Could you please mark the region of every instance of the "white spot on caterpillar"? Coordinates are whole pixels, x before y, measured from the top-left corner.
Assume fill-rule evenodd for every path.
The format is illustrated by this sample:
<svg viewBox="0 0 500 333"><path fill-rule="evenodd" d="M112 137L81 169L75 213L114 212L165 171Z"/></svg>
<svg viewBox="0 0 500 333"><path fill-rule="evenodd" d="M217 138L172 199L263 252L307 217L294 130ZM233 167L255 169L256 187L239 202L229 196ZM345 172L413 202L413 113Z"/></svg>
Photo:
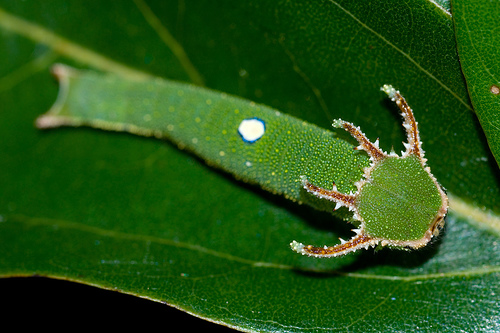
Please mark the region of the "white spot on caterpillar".
<svg viewBox="0 0 500 333"><path fill-rule="evenodd" d="M244 119L240 124L238 128L238 132L244 141L249 143L253 143L260 139L264 135L265 131L265 125L264 121L258 118L252 118L248 119Z"/></svg>
<svg viewBox="0 0 500 333"><path fill-rule="evenodd" d="M246 161L245 165L248 167L251 167L252 165L253 164L249 161Z"/></svg>

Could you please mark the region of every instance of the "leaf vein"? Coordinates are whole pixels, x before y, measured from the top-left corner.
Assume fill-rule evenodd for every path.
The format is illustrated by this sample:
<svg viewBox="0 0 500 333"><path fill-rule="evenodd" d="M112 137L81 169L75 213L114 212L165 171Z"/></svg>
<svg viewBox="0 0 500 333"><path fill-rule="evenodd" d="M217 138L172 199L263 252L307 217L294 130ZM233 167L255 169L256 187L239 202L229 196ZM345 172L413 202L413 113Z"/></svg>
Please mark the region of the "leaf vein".
<svg viewBox="0 0 500 333"><path fill-rule="evenodd" d="M348 273L340 271L325 271L275 263L271 262L259 261L243 258L204 247L204 246L147 235L134 235L119 231L102 229L98 227L86 225L79 223L47 218L36 218L20 215L12 216L11 223L15 220L19 222L36 226L57 226L60 228L72 229L103 236L126 240L139 241L143 241L148 244L153 243L190 250L246 265L265 268L298 271L321 273L359 279L383 280L412 282L417 283L426 280L434 280L446 278L463 277L500 273L500 266L486 266L471 268L467 270L456 271L452 271L444 273L431 273L407 276L394 276L370 274L358 273Z"/></svg>
<svg viewBox="0 0 500 333"><path fill-rule="evenodd" d="M413 64L421 71L428 76L437 83L445 90L448 92L469 110L472 110L471 106L462 99L446 85L435 76L423 67L417 62L408 54L399 48L379 33L374 30L367 25L359 19L353 14L343 7L340 4L333 0L328 0L333 4L341 10L364 28L373 34L378 38L409 60Z"/></svg>
<svg viewBox="0 0 500 333"><path fill-rule="evenodd" d="M182 45L176 40L166 27L154 13L144 0L134 0L135 4L144 17L147 22L155 31L160 38L176 57L188 75L192 82L200 86L204 86L204 81L202 77L190 60Z"/></svg>
<svg viewBox="0 0 500 333"><path fill-rule="evenodd" d="M10 31L27 38L35 42L46 45L58 53L107 72L112 72L125 77L135 80L144 80L152 77L150 74L127 66L95 52L60 36L38 25L23 19L7 12L0 7L0 27L7 31Z"/></svg>

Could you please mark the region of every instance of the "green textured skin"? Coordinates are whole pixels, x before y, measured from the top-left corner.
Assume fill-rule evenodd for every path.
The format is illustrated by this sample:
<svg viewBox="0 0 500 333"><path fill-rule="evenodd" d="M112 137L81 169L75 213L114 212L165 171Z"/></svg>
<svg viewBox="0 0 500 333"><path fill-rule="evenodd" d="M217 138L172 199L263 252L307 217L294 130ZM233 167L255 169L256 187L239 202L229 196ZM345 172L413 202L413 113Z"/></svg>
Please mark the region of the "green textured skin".
<svg viewBox="0 0 500 333"><path fill-rule="evenodd" d="M366 234L372 237L395 240L416 240L421 238L429 228L436 217L436 213L442 205L442 200L439 192L429 174L423 169L419 159L415 156L409 156L405 158L388 157L375 166L371 174L371 181L364 184L356 202L359 212L366 224Z"/></svg>
<svg viewBox="0 0 500 333"><path fill-rule="evenodd" d="M86 71L77 71L70 69L69 90L61 81L61 91L57 102L47 114L56 118L64 119L64 125L77 126L89 126L108 130L127 131L136 134L169 139L181 148L194 152L209 164L230 172L243 181L260 184L265 189L295 201L306 202L319 209L331 211L334 204L311 196L301 187L300 176L305 174L314 183L329 189L334 181L342 192L356 191L355 182L362 178L362 170L370 164L364 152L355 151L350 143L334 137L334 133L305 122L262 105L207 89L162 79L147 81L131 82L113 75ZM238 133L238 127L243 120L255 117L262 119L265 123L266 130L262 138L253 143L245 142Z"/></svg>

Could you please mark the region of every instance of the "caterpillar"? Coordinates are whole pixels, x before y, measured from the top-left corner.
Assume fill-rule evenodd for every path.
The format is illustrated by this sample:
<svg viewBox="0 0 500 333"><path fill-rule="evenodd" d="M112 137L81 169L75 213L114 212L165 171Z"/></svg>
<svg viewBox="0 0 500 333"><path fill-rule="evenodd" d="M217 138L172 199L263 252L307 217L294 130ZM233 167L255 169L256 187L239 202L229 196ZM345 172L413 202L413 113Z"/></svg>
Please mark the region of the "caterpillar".
<svg viewBox="0 0 500 333"><path fill-rule="evenodd" d="M426 245L439 231L443 225L448 206L446 194L427 166L416 120L406 100L389 84L381 88L400 108L404 120L403 125L407 134L406 151L399 155L392 151L388 154L379 148L378 141L372 142L354 125L340 119L334 121L333 125L350 133L360 144L356 147L343 140L335 137L334 133L266 106L220 92L159 78L142 81L128 81L114 75L73 69L64 65L54 65L53 72L60 82L59 96L51 109L36 120L38 128L51 128L61 126L87 126L114 131L121 131L168 140L204 159L209 165L223 169L243 181L256 184L273 193L283 195L290 200L307 203L318 209L334 211L341 207L346 207L340 215L356 224L355 234L351 239L334 246L317 247L293 241L290 245L293 250L301 254L318 257L336 257L364 248L383 246L405 249L415 249Z"/></svg>
<svg viewBox="0 0 500 333"><path fill-rule="evenodd" d="M335 137L334 133L266 106L219 92L191 85L158 78L147 81L128 81L116 75L76 69L56 63L51 70L60 83L59 95L55 103L48 112L37 119L36 126L40 128L49 128L61 126L87 126L114 131L122 131L169 140L180 148L192 152L203 159L210 165L225 170L244 182L254 183L275 194L283 195L290 200L308 203L321 210L332 210L332 205L307 195L301 184L300 176L306 174L317 184L329 187L334 181L345 191L356 190L352 183L361 177L363 168L369 165L368 157L353 150L352 144Z"/></svg>

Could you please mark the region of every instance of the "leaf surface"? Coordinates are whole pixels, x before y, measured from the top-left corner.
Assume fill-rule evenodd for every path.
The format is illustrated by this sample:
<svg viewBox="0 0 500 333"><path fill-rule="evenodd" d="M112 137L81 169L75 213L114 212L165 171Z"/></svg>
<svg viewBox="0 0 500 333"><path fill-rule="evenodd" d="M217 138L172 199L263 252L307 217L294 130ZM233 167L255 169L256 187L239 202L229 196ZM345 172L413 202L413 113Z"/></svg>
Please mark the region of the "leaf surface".
<svg viewBox="0 0 500 333"><path fill-rule="evenodd" d="M453 15L456 33L457 45L462 69L467 82L467 87L476 113L487 138L490 148L498 163L500 163L500 63L500 52L498 46L500 42L500 1L453 1Z"/></svg>
<svg viewBox="0 0 500 333"><path fill-rule="evenodd" d="M350 235L350 226L328 214L312 210L233 179L170 144L153 139L87 129L62 129L40 133L33 125L35 118L49 109L57 94L57 86L49 75L49 65L56 61L126 75L159 76L180 81L190 81L194 76L153 23L141 3L74 1L70 6L62 1L32 3L0 2L1 60L0 73L0 155L0 221L0 275L6 276L34 274L68 279L164 302L201 317L245 331L384 331L437 330L446 332L499 330L499 296L494 287L500 282L499 213L500 188L498 170L471 107L456 51L451 15L447 11L428 1L415 1L406 7L395 1L381 1L368 5L350 1L277 2L253 1L242 3L222 1L215 7L211 1L145 3L175 39L207 87L265 104L327 129L335 117L359 124L370 139L380 137L382 149L402 149L403 132L397 110L380 95L379 87L388 82L399 88L412 106L420 126L423 146L435 177L449 190L452 208L442 238L418 252L391 251L367 252L333 260L320 260L296 255L287 247L292 238L315 244L331 244Z"/></svg>

